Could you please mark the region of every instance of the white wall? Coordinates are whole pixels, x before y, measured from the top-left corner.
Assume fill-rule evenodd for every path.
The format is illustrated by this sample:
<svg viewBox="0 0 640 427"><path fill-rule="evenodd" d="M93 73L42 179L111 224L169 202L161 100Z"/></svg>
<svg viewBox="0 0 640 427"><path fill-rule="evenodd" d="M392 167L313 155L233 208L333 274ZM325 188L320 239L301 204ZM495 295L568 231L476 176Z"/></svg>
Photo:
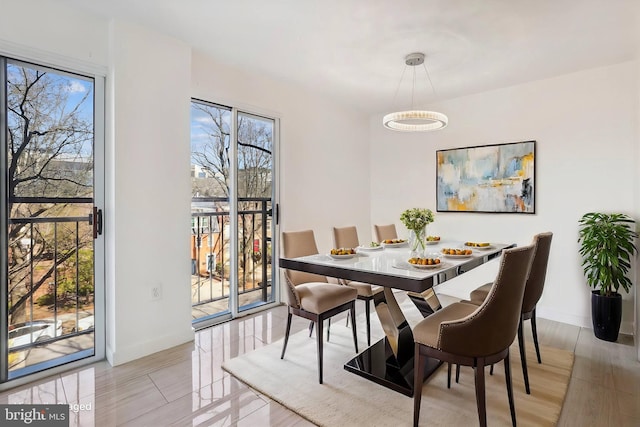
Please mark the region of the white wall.
<svg viewBox="0 0 640 427"><path fill-rule="evenodd" d="M107 141L107 175L107 257L109 261L107 281L107 358L115 365L194 339L191 326L190 271L188 227L190 219L190 76L191 48L185 44L152 31L122 22L114 22L111 26L111 50L109 84L110 113L113 118ZM161 286L162 299L152 301L153 286Z"/></svg>
<svg viewBox="0 0 640 427"><path fill-rule="evenodd" d="M251 73L223 65L202 54L194 52L192 58L192 96L209 101L239 107L277 117L281 120L280 178L281 232L313 228L320 252L333 248L332 226L357 225L361 241L367 241L371 235L371 226L369 220L368 117L336 104L320 94L265 77L257 73Z"/></svg>
<svg viewBox="0 0 640 427"><path fill-rule="evenodd" d="M577 241L578 233L577 222L582 214L591 211L618 211L639 217L634 195L640 162L637 154L638 140L638 63L632 62L590 70L443 102L431 107L448 115L450 125L441 131L423 134L403 134L385 130L381 124L381 114L371 118L371 222L394 222L402 229L398 218L402 210L414 206L429 207L435 211L435 150L478 145L536 140L536 215L505 215L458 213L438 213L428 232L440 234L444 239L501 241L527 245L535 233L550 230L554 235L545 290L537 311L539 316L591 328L590 292L583 279ZM631 333L633 320L633 295L624 295L623 332Z"/></svg>
<svg viewBox="0 0 640 427"><path fill-rule="evenodd" d="M50 0L3 0L0 9L0 48L18 59L37 60L44 65L70 65L81 71L87 70L86 63L106 69L108 54L107 21L94 16L88 15Z"/></svg>

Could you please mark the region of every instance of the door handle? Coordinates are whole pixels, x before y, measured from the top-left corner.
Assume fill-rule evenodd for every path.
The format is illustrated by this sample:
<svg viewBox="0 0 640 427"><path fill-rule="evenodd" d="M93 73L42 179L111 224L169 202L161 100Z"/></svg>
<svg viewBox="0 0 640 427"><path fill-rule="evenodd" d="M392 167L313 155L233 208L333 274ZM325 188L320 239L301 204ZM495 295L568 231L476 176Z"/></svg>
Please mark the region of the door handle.
<svg viewBox="0 0 640 427"><path fill-rule="evenodd" d="M93 207L93 213L89 215L91 221L89 221L92 226L93 234L93 238L97 240L97 237L103 233L103 215L102 210L96 207Z"/></svg>

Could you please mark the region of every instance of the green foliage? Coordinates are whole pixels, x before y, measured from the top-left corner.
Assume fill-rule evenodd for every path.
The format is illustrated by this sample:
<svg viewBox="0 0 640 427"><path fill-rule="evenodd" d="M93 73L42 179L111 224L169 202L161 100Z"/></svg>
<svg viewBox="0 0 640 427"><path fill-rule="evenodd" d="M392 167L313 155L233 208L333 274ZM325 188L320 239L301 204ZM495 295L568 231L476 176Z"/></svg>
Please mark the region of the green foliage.
<svg viewBox="0 0 640 427"><path fill-rule="evenodd" d="M69 258L69 262L62 266L59 273L62 279L59 279L57 291L59 298L63 299L73 298L76 293L76 258L78 259L77 264L77 269L78 295L87 297L94 293L93 274L93 250L84 248L86 249L81 249L75 254Z"/></svg>
<svg viewBox="0 0 640 427"><path fill-rule="evenodd" d="M68 298L75 295L76 289L76 284L74 279L66 279L59 280L58 284L57 289L58 298Z"/></svg>
<svg viewBox="0 0 640 427"><path fill-rule="evenodd" d="M73 307L77 299L77 295L83 297L86 303L94 293L93 274L93 250L84 248L73 254L67 261L58 266L58 280L55 289L55 293L58 307ZM51 283L49 292L35 300L38 305L54 305L54 285Z"/></svg>
<svg viewBox="0 0 640 427"><path fill-rule="evenodd" d="M435 220L433 213L430 209L414 208L405 210L401 215L400 219L407 229L410 230L417 231L422 229Z"/></svg>
<svg viewBox="0 0 640 427"><path fill-rule="evenodd" d="M54 301L54 298L52 294L45 294L36 299L36 304L37 304L41 306L46 306L53 305Z"/></svg>
<svg viewBox="0 0 640 427"><path fill-rule="evenodd" d="M85 293L82 295L85 295L90 287L90 292L93 292L93 280L94 270L93 259L94 253L92 249L85 249L79 249L79 260L78 264L79 274L78 280L79 280L81 290L85 289Z"/></svg>
<svg viewBox="0 0 640 427"><path fill-rule="evenodd" d="M221 262L217 262L215 268L215 272L218 276L222 276L223 268L223 266Z"/></svg>
<svg viewBox="0 0 640 427"><path fill-rule="evenodd" d="M93 294L94 290L94 288L93 284L89 283L85 283L80 285L78 291L78 295L85 297L88 297Z"/></svg>
<svg viewBox="0 0 640 427"><path fill-rule="evenodd" d="M587 213L579 221L580 229L579 233L580 253L583 259L582 266L589 286L596 290L599 286L600 294L609 296L617 292L621 286L628 293L632 283L627 275L631 265L631 258L636 251L635 240L637 233L632 229L634 222L629 216L623 214Z"/></svg>

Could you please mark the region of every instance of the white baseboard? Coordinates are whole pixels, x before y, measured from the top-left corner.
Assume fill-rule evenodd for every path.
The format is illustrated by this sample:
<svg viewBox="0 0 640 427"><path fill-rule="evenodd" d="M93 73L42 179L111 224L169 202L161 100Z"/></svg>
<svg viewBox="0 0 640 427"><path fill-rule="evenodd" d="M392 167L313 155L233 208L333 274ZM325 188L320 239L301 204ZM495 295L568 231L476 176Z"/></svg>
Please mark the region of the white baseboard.
<svg viewBox="0 0 640 427"><path fill-rule="evenodd" d="M582 316L570 314L542 307L536 307L536 314L537 317L577 326L586 328L593 329L592 321L590 316ZM624 334L633 335L634 333L633 322L629 321L623 321L620 328L620 333Z"/></svg>
<svg viewBox="0 0 640 427"><path fill-rule="evenodd" d="M592 324L590 316L582 316L568 313L561 311L551 309L540 306L536 307L536 315L537 317L577 326L582 327L588 328L592 328Z"/></svg>
<svg viewBox="0 0 640 427"><path fill-rule="evenodd" d="M157 336L152 339L134 344L114 352L111 348L106 348L106 357L111 366L117 366L145 356L189 342L194 341L195 335L195 331L190 327L179 334Z"/></svg>

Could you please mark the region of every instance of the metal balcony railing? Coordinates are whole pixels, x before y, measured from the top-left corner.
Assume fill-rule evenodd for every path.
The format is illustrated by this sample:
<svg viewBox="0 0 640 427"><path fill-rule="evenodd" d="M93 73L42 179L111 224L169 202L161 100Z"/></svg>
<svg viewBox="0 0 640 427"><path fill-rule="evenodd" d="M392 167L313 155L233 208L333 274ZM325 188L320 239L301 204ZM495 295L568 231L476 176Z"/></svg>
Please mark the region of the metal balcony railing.
<svg viewBox="0 0 640 427"><path fill-rule="evenodd" d="M93 240L88 232L91 228L89 216L78 217L40 217L8 218L8 227L19 227L20 240L19 244L22 249L21 260L14 259L13 250L9 249L8 312L9 316L8 333L8 345L10 354L79 335L93 332L93 306L94 284L92 272L90 279L80 277L81 262L90 262L89 268L93 273ZM81 260L80 249L86 249L89 261ZM87 203L86 199L74 202ZM60 290L64 288L64 295Z"/></svg>
<svg viewBox="0 0 640 427"><path fill-rule="evenodd" d="M194 307L229 297L229 281L233 274L237 274L238 290L239 295L260 291L260 302L269 302L272 297L269 293L271 282L271 241L272 203L270 198L238 198L238 272L230 272L231 244L230 225L229 200L224 197L194 197L192 201L192 224L191 249L193 284L194 289L192 301Z"/></svg>

